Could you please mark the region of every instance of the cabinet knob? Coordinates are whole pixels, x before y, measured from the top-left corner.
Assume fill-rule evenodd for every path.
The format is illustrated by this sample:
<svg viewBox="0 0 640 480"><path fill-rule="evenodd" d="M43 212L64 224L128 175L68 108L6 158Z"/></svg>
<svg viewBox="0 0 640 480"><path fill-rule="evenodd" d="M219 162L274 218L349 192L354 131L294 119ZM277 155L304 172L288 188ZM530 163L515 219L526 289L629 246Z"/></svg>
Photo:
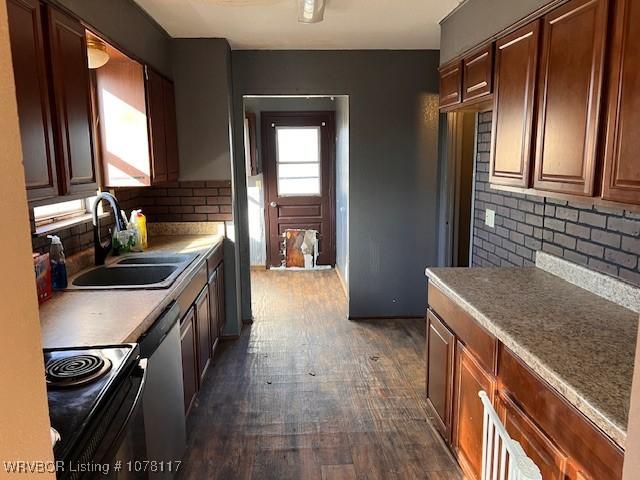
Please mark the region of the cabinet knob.
<svg viewBox="0 0 640 480"><path fill-rule="evenodd" d="M275 201L271 201L273 202L270 202L270 207L274 208L277 207L277 203Z"/></svg>

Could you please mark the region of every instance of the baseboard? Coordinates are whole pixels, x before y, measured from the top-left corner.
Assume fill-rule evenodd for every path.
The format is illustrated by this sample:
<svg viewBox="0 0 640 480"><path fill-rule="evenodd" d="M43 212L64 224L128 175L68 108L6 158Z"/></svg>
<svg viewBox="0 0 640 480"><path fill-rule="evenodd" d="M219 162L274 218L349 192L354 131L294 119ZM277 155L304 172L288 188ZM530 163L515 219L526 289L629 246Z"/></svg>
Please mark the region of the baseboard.
<svg viewBox="0 0 640 480"><path fill-rule="evenodd" d="M353 321L364 320L409 320L424 319L424 316L348 316L348 319Z"/></svg>
<svg viewBox="0 0 640 480"><path fill-rule="evenodd" d="M342 287L345 294L347 300L349 300L349 294L345 279L343 277L339 269L338 268L334 268L334 269L337 274L340 283Z"/></svg>

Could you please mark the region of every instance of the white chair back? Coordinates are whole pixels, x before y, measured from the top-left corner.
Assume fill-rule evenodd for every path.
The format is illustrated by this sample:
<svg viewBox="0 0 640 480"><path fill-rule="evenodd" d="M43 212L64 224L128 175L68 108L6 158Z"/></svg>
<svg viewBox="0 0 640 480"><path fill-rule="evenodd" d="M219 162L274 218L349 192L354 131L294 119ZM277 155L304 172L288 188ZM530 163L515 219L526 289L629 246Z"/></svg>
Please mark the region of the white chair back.
<svg viewBox="0 0 640 480"><path fill-rule="evenodd" d="M527 456L518 442L510 438L492 405L490 400L484 391L480 391L479 395L482 401L484 408L483 433L482 480L542 480L541 472L534 462Z"/></svg>

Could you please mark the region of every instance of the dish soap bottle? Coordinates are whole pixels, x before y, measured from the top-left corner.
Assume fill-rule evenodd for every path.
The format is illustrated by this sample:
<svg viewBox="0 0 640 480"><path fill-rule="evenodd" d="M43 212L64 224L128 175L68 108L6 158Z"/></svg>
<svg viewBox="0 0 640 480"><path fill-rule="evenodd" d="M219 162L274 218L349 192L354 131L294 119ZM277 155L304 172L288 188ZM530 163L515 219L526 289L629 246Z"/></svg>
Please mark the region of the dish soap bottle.
<svg viewBox="0 0 640 480"><path fill-rule="evenodd" d="M62 243L59 237L55 235L48 235L47 237L51 239L50 257L51 271L52 286L54 290L61 290L66 289L68 284L64 250Z"/></svg>

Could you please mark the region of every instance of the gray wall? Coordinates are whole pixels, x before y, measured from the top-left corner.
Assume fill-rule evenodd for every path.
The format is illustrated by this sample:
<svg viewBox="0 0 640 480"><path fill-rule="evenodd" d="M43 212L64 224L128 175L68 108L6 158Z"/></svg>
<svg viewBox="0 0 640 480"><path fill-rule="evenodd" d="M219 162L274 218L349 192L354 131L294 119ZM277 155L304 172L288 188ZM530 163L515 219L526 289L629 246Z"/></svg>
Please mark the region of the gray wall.
<svg viewBox="0 0 640 480"><path fill-rule="evenodd" d="M350 287L349 314L353 317L424 315L426 303L424 267L436 263L438 130L437 96L438 86L437 68L439 57L438 51L233 51L234 126L237 132L242 132L242 95L344 94L350 96L350 208L349 227ZM242 285L242 318L250 317L250 287L246 195L238 194L246 189L244 161L235 161L236 198L238 202ZM242 134L236 134L233 145L239 152L242 148Z"/></svg>
<svg viewBox="0 0 640 480"><path fill-rule="evenodd" d="M342 96L336 98L336 222L336 268L344 284L346 294L349 298L349 178L349 97Z"/></svg>
<svg viewBox="0 0 640 480"><path fill-rule="evenodd" d="M228 43L225 39L172 39L171 49L177 105L178 134L180 158L180 180L226 180L231 178L230 126L231 94L230 74L231 68L231 53Z"/></svg>
<svg viewBox="0 0 640 480"><path fill-rule="evenodd" d="M465 51L477 45L543 6L551 2L553 0L468 0L441 22L440 62L443 64Z"/></svg>
<svg viewBox="0 0 640 480"><path fill-rule="evenodd" d="M156 22L131 0L55 0L58 4L66 8L91 25L110 40L129 53L141 59L168 77L172 77L171 63L169 53L170 37Z"/></svg>

